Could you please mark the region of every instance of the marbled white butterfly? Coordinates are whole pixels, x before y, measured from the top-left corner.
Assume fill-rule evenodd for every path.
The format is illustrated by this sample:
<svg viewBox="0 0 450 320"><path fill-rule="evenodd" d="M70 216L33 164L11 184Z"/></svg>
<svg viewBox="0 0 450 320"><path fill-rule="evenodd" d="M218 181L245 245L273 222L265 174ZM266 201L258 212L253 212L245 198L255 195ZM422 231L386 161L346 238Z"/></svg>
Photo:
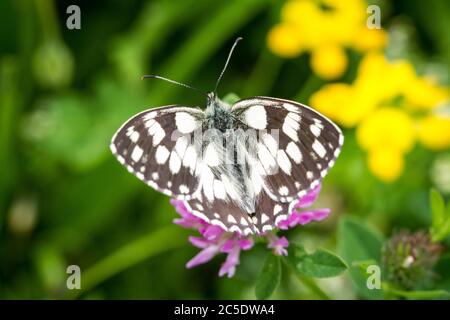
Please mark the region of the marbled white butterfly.
<svg viewBox="0 0 450 320"><path fill-rule="evenodd" d="M309 107L293 101L261 96L244 99L230 105L218 99L216 90L239 38L233 46L213 92L207 94L207 105L205 110L177 105L172 105L146 110L132 117L114 134L110 147L119 162L138 178L155 189L165 194L185 201L186 207L195 215L230 232L238 232L245 235L269 231L288 216L298 199L317 186L333 165L340 152L344 139L340 129L331 121ZM158 76L147 76L174 82Z"/></svg>

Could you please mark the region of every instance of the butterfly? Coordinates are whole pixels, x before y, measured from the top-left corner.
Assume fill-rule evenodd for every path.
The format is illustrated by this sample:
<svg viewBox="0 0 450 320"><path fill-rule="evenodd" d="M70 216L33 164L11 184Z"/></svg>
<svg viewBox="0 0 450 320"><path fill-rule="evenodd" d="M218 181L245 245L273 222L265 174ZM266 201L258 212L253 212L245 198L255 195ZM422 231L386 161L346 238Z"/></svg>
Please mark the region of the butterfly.
<svg viewBox="0 0 450 320"><path fill-rule="evenodd" d="M216 91L239 37L235 42L213 92L207 93L207 101L205 110L179 105L170 105L143 111L125 122L113 136L110 148L120 163L138 178L151 187L169 196L183 201L188 210L198 217L229 232L237 232L244 235L264 233L273 229L282 221L286 219L299 199L309 191L318 186L335 162L340 152L344 139L342 132L337 125L313 109L297 102L265 96L257 96L237 101L231 105L222 101L217 96ZM190 87L172 80L158 76L146 76L165 80Z"/></svg>

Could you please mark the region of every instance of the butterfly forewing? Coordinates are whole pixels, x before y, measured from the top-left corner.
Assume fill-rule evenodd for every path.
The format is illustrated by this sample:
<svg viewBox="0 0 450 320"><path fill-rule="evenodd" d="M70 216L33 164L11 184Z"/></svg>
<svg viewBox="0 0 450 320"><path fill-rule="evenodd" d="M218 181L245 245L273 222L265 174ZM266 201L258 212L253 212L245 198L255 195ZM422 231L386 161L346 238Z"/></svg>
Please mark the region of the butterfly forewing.
<svg viewBox="0 0 450 320"><path fill-rule="evenodd" d="M130 172L150 186L161 192L179 199L190 199L199 186L199 168L201 164L197 150L193 142L193 134L195 130L201 130L204 114L201 110L197 109L173 105L144 111L133 117L122 126L113 137L110 148L120 163L124 165Z"/></svg>
<svg viewBox="0 0 450 320"><path fill-rule="evenodd" d="M232 107L233 112L245 126L259 131L258 138L257 153L255 157L255 165L259 167L259 171L263 178L265 191L275 200L283 203L288 202L294 202L311 189L317 186L333 165L340 151L343 141L343 136L339 128L332 122L309 107L295 102L267 97L256 97L239 101Z"/></svg>

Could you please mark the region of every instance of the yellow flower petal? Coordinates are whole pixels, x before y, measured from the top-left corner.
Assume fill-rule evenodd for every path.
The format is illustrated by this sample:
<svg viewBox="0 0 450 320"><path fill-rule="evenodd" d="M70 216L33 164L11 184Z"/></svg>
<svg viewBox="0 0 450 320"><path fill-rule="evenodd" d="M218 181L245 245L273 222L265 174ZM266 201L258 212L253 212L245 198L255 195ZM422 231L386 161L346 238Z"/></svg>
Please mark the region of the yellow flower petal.
<svg viewBox="0 0 450 320"><path fill-rule="evenodd" d="M392 182L396 180L402 173L404 168L404 161L402 153L394 149L385 148L381 149L375 149L369 152L368 159L368 166L373 175L385 182Z"/></svg>
<svg viewBox="0 0 450 320"><path fill-rule="evenodd" d="M434 150L441 150L446 149L450 147L450 117L439 116L435 115L430 115L420 121L419 126L419 130L418 137L420 142L427 147Z"/></svg>
<svg viewBox="0 0 450 320"><path fill-rule="evenodd" d="M285 23L281 23L272 27L267 36L267 44L270 50L277 55L282 57L289 58L298 56L302 50L302 44L298 36L298 30L291 24Z"/></svg>
<svg viewBox="0 0 450 320"><path fill-rule="evenodd" d="M365 119L359 126L356 133L358 142L364 150L369 150L389 148L397 150L402 153L410 151L414 145L415 139L415 128L412 120L407 113L400 109L392 108L382 108L374 112Z"/></svg>
<svg viewBox="0 0 450 320"><path fill-rule="evenodd" d="M340 83L338 84L330 84L325 86L321 89L313 94L310 98L310 105L331 119L341 123L341 114L347 113L343 108L347 107L348 98L352 91L351 86L347 84Z"/></svg>
<svg viewBox="0 0 450 320"><path fill-rule="evenodd" d="M346 127L354 127L373 110L376 106L371 99L366 99L366 96L360 94L350 85L342 83L327 84L321 89L313 94L310 99L310 104L320 112L333 120Z"/></svg>
<svg viewBox="0 0 450 320"><path fill-rule="evenodd" d="M387 42L387 33L382 29L368 29L367 26L362 26L356 34L354 40L353 47L357 50L363 52L373 50L379 50L385 47Z"/></svg>
<svg viewBox="0 0 450 320"><path fill-rule="evenodd" d="M311 66L314 72L324 79L335 79L341 76L345 72L348 63L347 56L345 52L340 46L332 45L328 45L326 46L322 46L316 49L312 52L311 61Z"/></svg>
<svg viewBox="0 0 450 320"><path fill-rule="evenodd" d="M322 12L317 4L312 1L295 0L297 1L288 1L283 7L281 11L281 20L285 23L291 24L296 28L298 36L304 48L311 49L325 42L326 41L325 30L323 26L323 23L326 19L323 12Z"/></svg>
<svg viewBox="0 0 450 320"><path fill-rule="evenodd" d="M409 81L405 87L405 96L407 101L406 105L407 105L409 109L416 111L433 109L435 107L449 99L449 93L448 89L437 85L431 79L425 78L416 78L415 80Z"/></svg>

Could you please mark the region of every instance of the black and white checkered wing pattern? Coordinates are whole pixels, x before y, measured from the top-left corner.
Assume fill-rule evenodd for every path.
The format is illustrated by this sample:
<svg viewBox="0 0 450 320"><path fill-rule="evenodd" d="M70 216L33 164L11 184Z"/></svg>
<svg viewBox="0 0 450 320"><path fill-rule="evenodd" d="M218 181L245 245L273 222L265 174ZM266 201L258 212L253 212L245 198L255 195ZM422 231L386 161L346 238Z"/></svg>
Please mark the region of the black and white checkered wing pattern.
<svg viewBox="0 0 450 320"><path fill-rule="evenodd" d="M204 116L203 110L173 105L147 110L132 117L114 134L110 147L112 152L121 164L138 178L155 189L167 195L186 200L190 199L197 189L199 185L200 160L197 151L192 142L193 132L201 127Z"/></svg>
<svg viewBox="0 0 450 320"><path fill-rule="evenodd" d="M264 190L276 201L283 203L295 201L320 183L323 178L334 164L340 152L344 140L340 129L331 121L309 107L296 102L268 97L256 97L239 101L232 107L233 112L247 128L258 130L258 144L256 150L255 163L264 181Z"/></svg>

